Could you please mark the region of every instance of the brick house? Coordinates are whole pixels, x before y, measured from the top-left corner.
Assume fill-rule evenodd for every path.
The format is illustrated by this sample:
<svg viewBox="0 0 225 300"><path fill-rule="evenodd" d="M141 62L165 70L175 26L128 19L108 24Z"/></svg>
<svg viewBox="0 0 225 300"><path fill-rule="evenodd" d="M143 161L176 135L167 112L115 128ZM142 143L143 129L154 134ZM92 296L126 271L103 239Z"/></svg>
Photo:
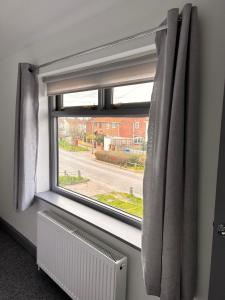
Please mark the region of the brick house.
<svg viewBox="0 0 225 300"><path fill-rule="evenodd" d="M103 117L81 118L66 117L68 118L60 118L58 124L58 132L59 138L66 138L70 143L74 143L76 140L83 139L86 137L94 135L100 135L104 136L104 145L106 142L106 138L108 138L107 141L110 145L114 145L116 149L133 146L133 148L146 143L147 139L148 117L142 117Z"/></svg>
<svg viewBox="0 0 225 300"><path fill-rule="evenodd" d="M116 137L127 139L131 139L137 142L140 141L145 142L147 138L148 117L136 117L132 118L118 117L94 117L87 121L86 126L86 130L87 134L97 133L105 136Z"/></svg>

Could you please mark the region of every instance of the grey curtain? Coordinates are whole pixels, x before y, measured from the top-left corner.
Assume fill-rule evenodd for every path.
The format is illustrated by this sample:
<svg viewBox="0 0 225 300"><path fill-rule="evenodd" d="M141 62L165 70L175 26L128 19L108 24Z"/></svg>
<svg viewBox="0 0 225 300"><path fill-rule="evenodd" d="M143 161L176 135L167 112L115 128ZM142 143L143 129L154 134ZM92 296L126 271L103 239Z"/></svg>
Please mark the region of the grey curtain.
<svg viewBox="0 0 225 300"><path fill-rule="evenodd" d="M20 63L18 67L17 97L16 102L15 131L14 165L14 203L17 210L22 211L28 208L31 204L33 200L36 186L36 169L37 155L38 133L38 89L37 68L33 65L26 63Z"/></svg>
<svg viewBox="0 0 225 300"><path fill-rule="evenodd" d="M144 209L142 243L142 258L144 277L147 293L158 296L164 300L193 299L195 293L197 244L196 232L197 222L197 183L198 175L197 168L198 164L197 157L199 83L198 72L199 57L197 15L197 8L186 4L180 16L178 9L173 9L168 12L167 21L168 29L157 33L156 40L158 63L152 97L149 122L147 158L144 177Z"/></svg>

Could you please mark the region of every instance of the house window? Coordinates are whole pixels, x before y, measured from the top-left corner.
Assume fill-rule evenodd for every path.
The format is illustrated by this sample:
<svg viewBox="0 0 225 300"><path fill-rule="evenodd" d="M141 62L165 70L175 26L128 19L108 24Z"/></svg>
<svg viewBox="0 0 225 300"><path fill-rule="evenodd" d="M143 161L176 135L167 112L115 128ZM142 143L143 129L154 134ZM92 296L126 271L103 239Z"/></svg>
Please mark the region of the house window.
<svg viewBox="0 0 225 300"><path fill-rule="evenodd" d="M130 85L120 86L114 88L113 99L114 104L131 103L138 103L149 102L150 100L151 95L153 86L153 82L148 82L146 83Z"/></svg>
<svg viewBox="0 0 225 300"><path fill-rule="evenodd" d="M86 91L74 93L69 93L64 95L63 98L63 105L64 107L89 106L97 106L98 104L98 90L93 90L89 91Z"/></svg>
<svg viewBox="0 0 225 300"><path fill-rule="evenodd" d="M134 144L144 144L144 138L142 137L135 137L134 140Z"/></svg>
<svg viewBox="0 0 225 300"><path fill-rule="evenodd" d="M110 80L118 77L116 75L108 77L108 82L103 82L109 73L101 74L101 79L95 71L92 80L75 77L73 83L69 77L67 85L64 79L60 86L52 85L52 79L49 86L50 146L50 168L51 190L69 198L94 208L137 227L141 227L143 200L143 178L146 154L148 117L153 83L148 75L144 76L136 83L128 78L128 84L120 75L121 83L117 80L113 86ZM135 68L135 81L141 72ZM98 78L97 86L93 83ZM145 67L146 72L149 72L149 68ZM125 74L131 75L131 70ZM68 86L71 86L68 94ZM136 135L138 127L138 138ZM60 91L59 95L55 91Z"/></svg>
<svg viewBox="0 0 225 300"><path fill-rule="evenodd" d="M139 129L140 125L141 124L137 121L135 121L134 125L135 129Z"/></svg>
<svg viewBox="0 0 225 300"><path fill-rule="evenodd" d="M85 107L86 92L85 91L76 95L70 95L70 99L76 99L77 103L71 102L71 106L68 106L68 96L65 94L56 96L50 98L51 124L51 146L55 156L51 152L52 170L52 189L61 194L67 195L71 198L106 211L112 214L138 223L142 218L143 179L144 165L146 153L146 137L147 127L146 127L150 102L146 102L146 106L139 106L139 102L130 107L128 103L115 108L113 102L108 106L104 106L99 109L94 109L94 101L91 107ZM106 91L98 90L98 100L100 94L108 95L100 100L98 105L105 103L110 99L114 99L109 95L113 93L113 87ZM140 132L141 136L134 137L135 129L140 128L140 123L144 129ZM88 95L92 95L96 98L96 91L88 91ZM143 83L143 89L145 90L147 86ZM111 130L106 130L109 126L111 123Z"/></svg>
<svg viewBox="0 0 225 300"><path fill-rule="evenodd" d="M117 123L113 122L112 124L112 128L116 128L117 127Z"/></svg>

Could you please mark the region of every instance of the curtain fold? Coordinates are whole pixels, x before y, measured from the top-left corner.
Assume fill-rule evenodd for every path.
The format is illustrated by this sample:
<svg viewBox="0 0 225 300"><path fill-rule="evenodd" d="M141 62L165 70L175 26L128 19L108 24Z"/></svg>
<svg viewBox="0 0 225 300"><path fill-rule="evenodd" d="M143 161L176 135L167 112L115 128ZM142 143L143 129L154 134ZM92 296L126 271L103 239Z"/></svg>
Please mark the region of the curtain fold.
<svg viewBox="0 0 225 300"><path fill-rule="evenodd" d="M198 75L199 52L198 43L197 8L187 3L181 14L182 22L179 21L179 13L178 9L169 10L166 22L168 26L167 31L161 31L156 34L156 43L158 62L155 79L151 103L149 127L148 132L148 142L147 155L144 178L144 209L142 241L142 258L144 277L147 293L158 296L163 300L190 300L194 298L196 275L197 239L197 173L198 107L199 96L198 88L199 84Z"/></svg>
<svg viewBox="0 0 225 300"><path fill-rule="evenodd" d="M17 93L16 102L15 131L14 160L14 202L15 208L19 211L23 211L29 207L32 204L36 187L36 171L37 157L38 135L38 87L37 70L36 66L26 63L19 63L18 68Z"/></svg>

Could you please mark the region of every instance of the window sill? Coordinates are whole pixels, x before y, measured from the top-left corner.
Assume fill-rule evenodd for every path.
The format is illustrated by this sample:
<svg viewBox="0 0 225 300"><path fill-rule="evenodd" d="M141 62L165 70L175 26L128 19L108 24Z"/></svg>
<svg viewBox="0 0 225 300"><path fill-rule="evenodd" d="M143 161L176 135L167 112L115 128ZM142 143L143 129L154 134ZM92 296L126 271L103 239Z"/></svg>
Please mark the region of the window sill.
<svg viewBox="0 0 225 300"><path fill-rule="evenodd" d="M141 230L134 227L98 211L79 203L72 200L68 198L53 192L48 191L35 194L36 199L44 201L51 205L52 205L77 218L109 234L125 243L134 248L140 251L141 247Z"/></svg>

